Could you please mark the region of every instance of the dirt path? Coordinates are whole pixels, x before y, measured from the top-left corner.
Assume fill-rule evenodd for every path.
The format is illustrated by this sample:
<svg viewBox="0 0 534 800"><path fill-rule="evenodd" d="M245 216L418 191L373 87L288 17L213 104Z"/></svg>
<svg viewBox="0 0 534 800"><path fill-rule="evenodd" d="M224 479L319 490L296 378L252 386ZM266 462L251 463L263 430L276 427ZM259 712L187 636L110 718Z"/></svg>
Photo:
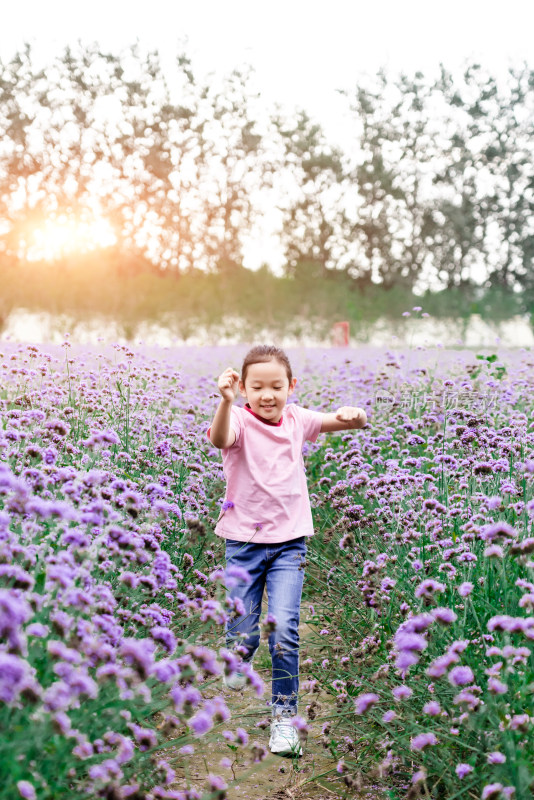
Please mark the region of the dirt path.
<svg viewBox="0 0 534 800"><path fill-rule="evenodd" d="M207 790L206 776L210 773L222 776L229 786L226 796L228 800L346 800L350 798L377 798L377 793L348 794L344 783L336 771L336 762L322 746L321 721L309 721L308 740L303 757L294 759L271 754L268 748L270 727L255 727L260 720L270 721L270 710L265 703L270 697L270 656L266 642L262 642L254 660L254 667L266 683L266 691L263 698L258 698L251 687L237 693L224 687L221 677L210 693L205 692L205 696L223 695L232 714L231 720L217 728L218 732L199 741L198 752L187 756L168 750L167 757L176 772L176 781L171 788L180 789L190 786L201 792ZM221 758L235 758L221 733L226 728L234 730L242 726L250 735L248 747L242 749L234 766L235 782L231 769L220 766ZM306 717L305 707L314 700L319 703L318 716L323 718L333 700L327 693L313 694L306 694L299 707L302 716ZM263 761L253 762L250 748L256 741L268 753ZM305 623L301 623L299 630L302 645L312 632Z"/></svg>

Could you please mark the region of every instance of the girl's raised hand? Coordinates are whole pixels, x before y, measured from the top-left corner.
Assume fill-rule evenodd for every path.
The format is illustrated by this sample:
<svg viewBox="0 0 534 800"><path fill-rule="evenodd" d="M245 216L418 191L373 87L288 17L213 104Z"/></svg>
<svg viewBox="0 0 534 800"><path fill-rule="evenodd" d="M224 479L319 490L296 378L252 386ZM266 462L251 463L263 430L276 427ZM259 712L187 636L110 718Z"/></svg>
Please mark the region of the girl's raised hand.
<svg viewBox="0 0 534 800"><path fill-rule="evenodd" d="M233 402L237 396L238 390L239 375L233 368L229 367L218 377L218 388L223 398L231 402Z"/></svg>
<svg viewBox="0 0 534 800"><path fill-rule="evenodd" d="M367 416L365 412L362 408L354 407L340 407L336 413L336 419L345 422L351 423L353 428L363 428L367 422Z"/></svg>

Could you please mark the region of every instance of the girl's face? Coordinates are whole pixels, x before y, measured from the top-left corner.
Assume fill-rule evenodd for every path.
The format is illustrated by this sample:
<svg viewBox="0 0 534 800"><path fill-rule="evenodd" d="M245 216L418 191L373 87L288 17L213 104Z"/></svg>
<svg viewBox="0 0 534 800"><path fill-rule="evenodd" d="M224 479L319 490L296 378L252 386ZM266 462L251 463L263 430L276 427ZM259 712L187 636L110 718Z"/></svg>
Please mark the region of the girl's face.
<svg viewBox="0 0 534 800"><path fill-rule="evenodd" d="M296 377L289 382L285 366L273 358L267 362L252 364L248 367L245 385L240 379L239 388L241 395L247 399L252 411L269 422L278 423L281 417L289 395L293 393L297 381Z"/></svg>

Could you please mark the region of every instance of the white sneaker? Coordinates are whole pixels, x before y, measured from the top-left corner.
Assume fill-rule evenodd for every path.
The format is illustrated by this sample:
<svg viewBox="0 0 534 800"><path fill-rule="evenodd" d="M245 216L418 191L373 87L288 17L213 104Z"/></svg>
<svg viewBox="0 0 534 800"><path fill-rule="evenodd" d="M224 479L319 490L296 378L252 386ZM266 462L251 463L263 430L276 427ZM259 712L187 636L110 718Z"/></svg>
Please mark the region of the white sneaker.
<svg viewBox="0 0 534 800"><path fill-rule="evenodd" d="M226 687L236 691L243 689L246 684L247 680L246 676L240 672L234 672L229 676L223 675L223 685Z"/></svg>
<svg viewBox="0 0 534 800"><path fill-rule="evenodd" d="M289 723L288 718L274 719L271 723L271 734L269 744L269 748L272 753L284 756L300 756L304 753L297 729Z"/></svg>

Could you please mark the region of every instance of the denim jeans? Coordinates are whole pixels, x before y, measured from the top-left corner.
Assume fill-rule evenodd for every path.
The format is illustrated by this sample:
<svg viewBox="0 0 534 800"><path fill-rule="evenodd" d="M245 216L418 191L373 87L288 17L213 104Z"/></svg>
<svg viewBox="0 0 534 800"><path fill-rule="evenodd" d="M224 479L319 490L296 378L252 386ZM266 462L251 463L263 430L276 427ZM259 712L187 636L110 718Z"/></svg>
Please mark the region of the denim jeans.
<svg viewBox="0 0 534 800"><path fill-rule="evenodd" d="M266 584L268 600L268 612L276 617L276 630L269 634L268 644L272 663L272 694L271 711L273 716L289 716L297 713L299 681L299 635L300 607L304 574L304 563L307 547L307 537L303 536L289 541L273 544L242 542L226 539L226 566L236 565L246 569L252 578L250 584L240 581L227 592L232 598L239 597L243 603L246 613L226 623L226 642L228 649L234 649L237 644L243 645L248 652L242 658L247 662L251 661L260 643L259 620L264 589Z"/></svg>

